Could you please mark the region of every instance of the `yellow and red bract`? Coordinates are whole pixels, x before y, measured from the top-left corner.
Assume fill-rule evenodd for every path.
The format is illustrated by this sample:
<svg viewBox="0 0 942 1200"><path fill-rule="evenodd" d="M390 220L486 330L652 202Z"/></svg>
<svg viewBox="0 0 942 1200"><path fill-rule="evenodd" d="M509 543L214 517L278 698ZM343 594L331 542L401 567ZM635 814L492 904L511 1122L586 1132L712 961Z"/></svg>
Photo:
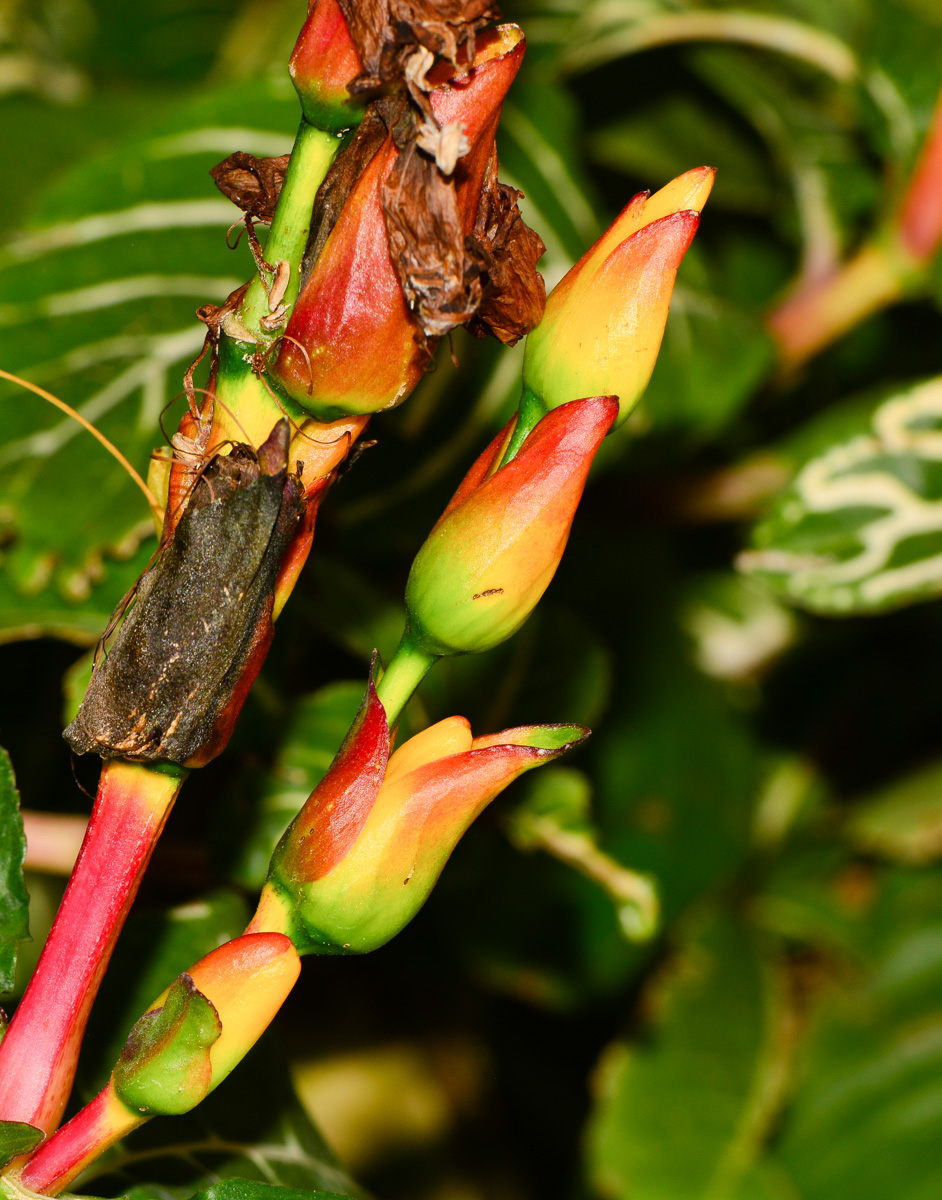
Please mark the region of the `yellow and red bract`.
<svg viewBox="0 0 942 1200"><path fill-rule="evenodd" d="M455 716L439 722L409 740L391 756L386 713L371 682L358 718L332 765L280 842L252 931L281 925L304 952L362 953L379 947L401 930L422 906L456 844L476 816L521 773L551 761L586 738L589 731L578 725L538 725L512 729L475 739L465 718Z"/></svg>
<svg viewBox="0 0 942 1200"><path fill-rule="evenodd" d="M650 380L664 332L676 272L699 226L699 215L712 187L715 170L702 166L680 176L653 195L637 194L601 238L588 250L550 294L542 322L527 338L524 368L524 387L548 410L582 395L615 395L620 400L619 424L630 413Z"/></svg>
<svg viewBox="0 0 942 1200"><path fill-rule="evenodd" d="M417 555L405 590L410 623L406 637L415 648L430 656L487 650L507 638L527 619L553 577L562 556L593 458L618 414L617 398L603 396L572 401L549 412L528 436L512 460L501 465L513 423L497 437L475 463Z"/></svg>

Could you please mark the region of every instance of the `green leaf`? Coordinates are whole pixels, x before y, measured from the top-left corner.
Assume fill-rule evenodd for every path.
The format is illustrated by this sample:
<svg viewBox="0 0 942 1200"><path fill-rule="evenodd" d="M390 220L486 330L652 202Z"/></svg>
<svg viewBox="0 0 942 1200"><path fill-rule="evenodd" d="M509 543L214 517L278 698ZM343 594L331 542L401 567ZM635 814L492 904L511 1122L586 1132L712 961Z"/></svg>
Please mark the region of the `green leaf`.
<svg viewBox="0 0 942 1200"><path fill-rule="evenodd" d="M215 190L207 169L236 148L264 155L288 150L296 123L296 101L286 80L283 86L261 82L216 89L165 113L161 105L130 139L73 167L35 203L29 225L0 249L0 357L6 369L35 381L83 412L146 475L150 453L161 440L160 411L180 391L183 370L201 349L205 330L192 316L198 304L221 301L253 268L245 246L235 255L225 245L225 230L240 213ZM5 382L0 390L0 419L5 433L0 454L0 521L4 544L3 574L7 589L31 597L40 611L91 598L101 580L103 560L111 553L127 558L151 529L147 504L124 470L78 424L30 393Z"/></svg>
<svg viewBox="0 0 942 1200"><path fill-rule="evenodd" d="M198 9L198 20L190 6L181 5L178 0L143 0L131 11L119 0L96 0L99 22L95 46L98 70L130 77L136 81L143 77L154 76L183 83L202 76L211 65L231 17L232 6L223 0L203 0Z"/></svg>
<svg viewBox="0 0 942 1200"><path fill-rule="evenodd" d="M837 95L834 79L774 54L755 55L744 48L716 44L690 50L688 61L700 78L747 121L766 145L777 169L777 191L786 204L779 204L780 211L793 207L787 215L807 250L839 252L862 219L870 219L880 193L881 180L860 143L856 85Z"/></svg>
<svg viewBox="0 0 942 1200"><path fill-rule="evenodd" d="M589 185L582 166L579 145L578 115L571 97L562 87L532 78L525 70L504 106L498 137L502 176L524 191L526 198L522 210L529 224L539 232L547 246L547 254L540 266L550 288L600 234L602 229L589 196Z"/></svg>
<svg viewBox="0 0 942 1200"><path fill-rule="evenodd" d="M335 1192L313 1191L302 1191L251 1180L235 1179L228 1179L194 1194L191 1200L351 1200Z"/></svg>
<svg viewBox="0 0 942 1200"><path fill-rule="evenodd" d="M9 558L5 563L0 552L0 644L43 637L53 637L82 646L93 646L101 637L113 612L146 567L156 547L156 539L149 535L128 558L121 560L105 553L89 562L94 579L84 579L70 597L47 585L52 561L41 556L35 564L31 582L20 573ZM22 567L24 558L18 556L16 562Z"/></svg>
<svg viewBox="0 0 942 1200"><path fill-rule="evenodd" d="M590 135L589 148L593 158L604 165L650 182L653 189L703 161L717 168L716 184L710 196L708 213L718 207L748 213L765 212L770 208L774 193L768 162L761 149L719 104L707 108L701 100L675 94L656 98L628 115Z"/></svg>
<svg viewBox="0 0 942 1200"><path fill-rule="evenodd" d="M731 705L721 686L696 672L657 620L643 626L648 645L642 661L633 663L633 683L623 686L623 696L586 751L596 785L595 812L607 848L618 860L656 879L666 921L675 917L705 889L730 876L748 854L752 813L762 772L761 758L740 713Z"/></svg>
<svg viewBox="0 0 942 1200"><path fill-rule="evenodd" d="M880 872L858 896L854 920L857 950L866 966L835 976L820 999L799 1063L800 1083L772 1159L788 1175L794 1193L806 1200L885 1200L886 1196L903 1195L909 1200L932 1200L942 1186L942 1148L938 1136L938 1115L942 1108L942 1011L939 1000L942 977L942 879L938 874L895 871Z"/></svg>
<svg viewBox="0 0 942 1200"><path fill-rule="evenodd" d="M768 516L752 530L752 548L741 555L738 565L789 602L824 614L845 615L889 610L942 594L942 379L934 379L886 398L838 439L810 453L787 488L776 499ZM805 439L813 446L816 440L810 432Z"/></svg>
<svg viewBox="0 0 942 1200"><path fill-rule="evenodd" d="M45 1135L42 1130L24 1122L0 1121L0 1167L19 1155L32 1151L43 1139Z"/></svg>
<svg viewBox="0 0 942 1200"><path fill-rule="evenodd" d="M845 832L854 846L866 852L897 861L915 865L933 862L942 857L942 763L934 762L900 779L858 802L845 825Z"/></svg>
<svg viewBox="0 0 942 1200"><path fill-rule="evenodd" d="M796 640L797 622L793 612L775 600L764 587L731 571L700 576L693 579L682 616L683 626L694 642L697 665L704 674L733 683L750 683Z"/></svg>
<svg viewBox="0 0 942 1200"><path fill-rule="evenodd" d="M921 137L927 128L939 89L939 79L936 65L942 53L942 23L935 0L870 0L873 16L865 25L865 49L871 74L870 90L886 115L891 149L904 167L910 166L917 153Z"/></svg>
<svg viewBox="0 0 942 1200"><path fill-rule="evenodd" d="M13 770L8 753L0 747L0 993L8 991L13 987L17 944L29 938L29 899L23 878L22 867L26 851L26 842Z"/></svg>
<svg viewBox="0 0 942 1200"><path fill-rule="evenodd" d="M694 1200L698 1197L728 1196L759 1152L762 1137L783 1098L782 1090L768 1090L764 1074L777 1066L769 1011L778 1001L749 932L729 918L714 918L680 949L677 958L651 998L656 1016L649 1038L640 1044L616 1043L603 1057L597 1102L589 1126L589 1170L600 1192L613 1200Z"/></svg>

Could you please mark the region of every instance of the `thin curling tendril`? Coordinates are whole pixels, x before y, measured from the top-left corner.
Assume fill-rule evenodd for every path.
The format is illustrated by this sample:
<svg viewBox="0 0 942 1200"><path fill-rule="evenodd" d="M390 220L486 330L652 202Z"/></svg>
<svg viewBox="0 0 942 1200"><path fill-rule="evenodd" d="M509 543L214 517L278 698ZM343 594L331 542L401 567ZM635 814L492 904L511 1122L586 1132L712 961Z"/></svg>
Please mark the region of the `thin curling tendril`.
<svg viewBox="0 0 942 1200"><path fill-rule="evenodd" d="M143 494L152 512L157 520L163 520L163 510L156 497L142 477L118 448L89 421L76 410L49 392L35 384L0 368L0 377L19 385L36 394L64 412L94 436L99 442L121 465Z"/></svg>

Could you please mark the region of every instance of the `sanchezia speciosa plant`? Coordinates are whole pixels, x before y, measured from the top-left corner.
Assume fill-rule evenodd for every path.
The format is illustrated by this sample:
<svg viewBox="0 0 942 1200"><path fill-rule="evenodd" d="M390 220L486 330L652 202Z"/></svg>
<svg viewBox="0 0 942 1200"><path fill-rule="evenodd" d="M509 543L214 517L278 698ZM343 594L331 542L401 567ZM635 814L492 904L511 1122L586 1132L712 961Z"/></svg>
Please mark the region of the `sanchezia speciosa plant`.
<svg viewBox="0 0 942 1200"><path fill-rule="evenodd" d="M517 191L499 181L494 139L501 108L524 54L524 35L485 2L357 5L353 0L315 0L290 62L303 113L294 153L282 161L234 154L213 175L242 210L258 273L220 306L203 306L209 385L198 390L187 372L188 411L152 478L165 504L158 555L116 618L69 738L75 751L103 757L101 784L82 851L42 957L0 1048L0 1120L34 1130L0 1177L7 1191L57 1194L118 1139L152 1117L188 1111L228 1075L273 1018L298 976L300 954L370 952L412 920L467 826L518 776L580 746L589 731L572 724L527 726L476 737L461 716L439 721L394 749L396 722L426 672L442 656L487 651L513 634L528 618L559 565L593 459L605 437L635 405L652 372L678 266L693 237L714 175L708 167L689 172L653 196L639 195L547 298L536 265L544 246L520 215ZM275 623L311 548L315 515L341 462L374 413L404 401L428 366L438 341L459 325L509 345L526 336L520 410L471 468L415 559L406 590L405 633L385 671L374 670L362 709L330 768L277 845L255 919L244 933L184 971L139 1018L102 1094L60 1128L90 1007L151 853L186 775L222 751L274 635ZM263 247L255 226L270 225Z"/></svg>

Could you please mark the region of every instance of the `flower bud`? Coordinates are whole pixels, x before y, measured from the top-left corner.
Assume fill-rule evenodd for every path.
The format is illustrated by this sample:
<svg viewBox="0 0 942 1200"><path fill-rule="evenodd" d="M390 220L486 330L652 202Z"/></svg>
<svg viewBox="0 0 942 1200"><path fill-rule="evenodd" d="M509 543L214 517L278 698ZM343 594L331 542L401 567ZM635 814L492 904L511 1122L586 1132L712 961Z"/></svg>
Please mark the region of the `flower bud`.
<svg viewBox="0 0 942 1200"><path fill-rule="evenodd" d="M386 715L372 683L354 727L328 771L278 845L266 890L270 904L276 894L290 911L293 940L304 952L363 953L383 945L408 923L423 904L454 847L476 816L519 774L554 759L589 735L583 727L574 725L522 727L475 739L465 718L451 717L414 736L390 757Z"/></svg>
<svg viewBox="0 0 942 1200"><path fill-rule="evenodd" d="M212 1070L211 1088L215 1088L244 1057L271 1023L298 979L300 972L300 959L290 939L278 933L245 933L211 952L190 968L188 974L197 988L213 1005L221 1021L221 1034L210 1050Z"/></svg>
<svg viewBox="0 0 942 1200"><path fill-rule="evenodd" d="M305 120L327 133L340 133L359 123L363 115L363 103L350 96L347 86L364 68L351 37L343 14L336 0L316 0L302 29L289 63L289 72L299 96Z"/></svg>
<svg viewBox="0 0 942 1200"><path fill-rule="evenodd" d="M26 1164L18 1181L32 1194L56 1195L112 1145L155 1115L178 1115L190 1111L229 1074L267 1028L296 981L300 970L300 959L290 939L281 932L247 933L217 948L176 979L135 1024L105 1089L42 1145Z"/></svg>
<svg viewBox="0 0 942 1200"><path fill-rule="evenodd" d="M586 394L618 396L620 424L642 396L652 373L662 338L677 269L697 230L700 211L710 192L715 174L713 168L701 167L683 174L651 197L643 192L632 199L615 222L569 272L549 296L543 321L527 338L523 375L525 390L534 395L545 411Z"/></svg>
<svg viewBox="0 0 942 1200"><path fill-rule="evenodd" d="M245 934L212 951L174 982L136 1023L112 1075L113 1092L130 1111L143 1116L180 1114L189 1111L223 1080L251 1048L271 1022L299 976L300 960L290 940L278 932Z"/></svg>
<svg viewBox="0 0 942 1200"><path fill-rule="evenodd" d="M547 587L559 564L594 455L618 415L617 398L605 396L572 401L549 412L528 436L513 459L501 465L511 427L497 437L472 468L417 555L409 576L406 591L410 643L424 654L439 655L488 650L508 637L523 624Z"/></svg>
<svg viewBox="0 0 942 1200"><path fill-rule="evenodd" d="M349 414L374 412L399 404L418 383L429 361L417 321L411 315L391 256L383 205L383 188L400 154L391 132L386 134L353 184L340 213L302 287L271 373L294 400L323 421ZM481 39L473 70L433 88L428 99L440 125L461 125L469 148L454 170L455 187L466 235L473 227L502 102L522 60L524 42L517 26L506 26ZM370 116L359 133L365 141L371 123L381 119Z"/></svg>

